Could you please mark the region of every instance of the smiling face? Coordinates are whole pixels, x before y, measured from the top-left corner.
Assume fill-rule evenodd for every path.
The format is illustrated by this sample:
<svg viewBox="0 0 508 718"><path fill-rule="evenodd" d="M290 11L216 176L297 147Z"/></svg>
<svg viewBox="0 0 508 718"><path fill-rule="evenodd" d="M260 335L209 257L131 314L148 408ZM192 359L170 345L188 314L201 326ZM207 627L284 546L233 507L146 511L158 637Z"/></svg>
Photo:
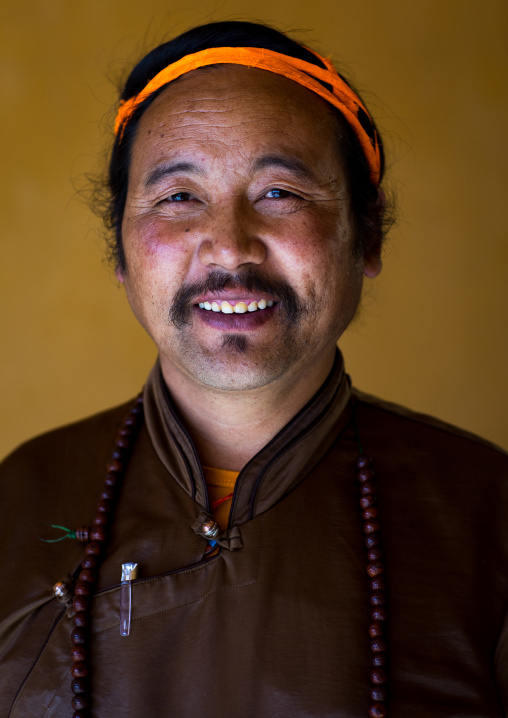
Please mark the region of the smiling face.
<svg viewBox="0 0 508 718"><path fill-rule="evenodd" d="M326 102L296 83L266 71L227 65L192 72L168 86L142 115L133 146L122 232L127 269L119 275L134 313L156 343L166 381L178 380L220 390L249 390L283 379L293 383L312 367L325 378L333 360L336 341L352 319L360 298L363 270L372 272L353 256L353 229L350 216L348 189L338 153L337 122Z"/></svg>

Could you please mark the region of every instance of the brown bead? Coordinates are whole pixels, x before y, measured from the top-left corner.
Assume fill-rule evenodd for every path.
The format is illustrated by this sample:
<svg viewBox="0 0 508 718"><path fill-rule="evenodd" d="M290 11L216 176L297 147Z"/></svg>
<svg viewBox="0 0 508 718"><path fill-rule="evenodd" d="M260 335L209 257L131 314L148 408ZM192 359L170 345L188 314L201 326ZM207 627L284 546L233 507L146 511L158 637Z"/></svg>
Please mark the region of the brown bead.
<svg viewBox="0 0 508 718"><path fill-rule="evenodd" d="M366 570L370 578L373 578L383 573L384 573L384 565L380 562L375 562L373 563L369 563Z"/></svg>
<svg viewBox="0 0 508 718"><path fill-rule="evenodd" d="M82 677L76 677L71 683L71 689L75 695L86 693L88 688L87 680Z"/></svg>
<svg viewBox="0 0 508 718"><path fill-rule="evenodd" d="M71 668L71 672L74 677L79 678L86 678L89 674L89 668L86 662L74 662Z"/></svg>
<svg viewBox="0 0 508 718"><path fill-rule="evenodd" d="M369 634L371 638L374 638L383 635L384 631L384 625L379 622L372 622L369 627Z"/></svg>
<svg viewBox="0 0 508 718"><path fill-rule="evenodd" d="M91 531L90 535L92 542L106 543L107 539L107 534L104 528L99 526L95 526Z"/></svg>
<svg viewBox="0 0 508 718"><path fill-rule="evenodd" d="M360 483L365 483L363 482L370 481L374 476L374 472L369 468L364 468L360 470L359 469L357 476Z"/></svg>
<svg viewBox="0 0 508 718"><path fill-rule="evenodd" d="M381 667L385 666L387 662L386 654L384 653L378 653L373 656L372 661L372 665L374 668Z"/></svg>
<svg viewBox="0 0 508 718"><path fill-rule="evenodd" d="M370 707L368 715L369 715L369 718L385 718L388 716L388 712L386 706L381 703L375 703Z"/></svg>
<svg viewBox="0 0 508 718"><path fill-rule="evenodd" d="M88 612L80 612L75 614L73 618L75 628L88 628L90 624L90 617Z"/></svg>
<svg viewBox="0 0 508 718"><path fill-rule="evenodd" d="M124 426L127 427L131 427L135 426L136 422L136 419L134 418L135 417L130 415L125 419L124 424Z"/></svg>
<svg viewBox="0 0 508 718"><path fill-rule="evenodd" d="M358 456L356 460L356 466L360 469L366 468L367 467L371 465L372 461L372 459L368 456L363 454L359 456Z"/></svg>
<svg viewBox="0 0 508 718"><path fill-rule="evenodd" d="M380 539L379 535L367 535L365 539L365 544L367 548L367 549L371 549L374 547L378 546L380 543Z"/></svg>
<svg viewBox="0 0 508 718"><path fill-rule="evenodd" d="M79 527L76 531L76 538L79 542L84 543L88 543L90 539L89 536L89 527L87 526L81 526L83 527Z"/></svg>
<svg viewBox="0 0 508 718"><path fill-rule="evenodd" d="M84 695L75 695L71 702L72 708L75 710L79 710L88 709L90 706L90 701L88 696Z"/></svg>
<svg viewBox="0 0 508 718"><path fill-rule="evenodd" d="M383 606L386 602L386 598L383 592L377 592L370 595L370 601L373 606Z"/></svg>
<svg viewBox="0 0 508 718"><path fill-rule="evenodd" d="M114 500L116 493L117 492L110 487L105 487L101 492L100 497L101 499L110 501Z"/></svg>
<svg viewBox="0 0 508 718"><path fill-rule="evenodd" d="M104 482L106 486L110 487L114 487L118 484L119 480L119 478L116 474L112 474L108 473L105 478Z"/></svg>
<svg viewBox="0 0 508 718"><path fill-rule="evenodd" d="M85 547L85 552L87 556L92 556L96 557L101 556L102 552L103 552L103 548L99 542L93 541Z"/></svg>
<svg viewBox="0 0 508 718"><path fill-rule="evenodd" d="M362 516L364 520L368 520L377 518L379 514L379 509L376 507L369 507L362 512Z"/></svg>
<svg viewBox="0 0 508 718"><path fill-rule="evenodd" d="M382 551L381 547L378 546L370 550L369 551L367 555L369 562L379 561L382 557Z"/></svg>
<svg viewBox="0 0 508 718"><path fill-rule="evenodd" d="M73 645L83 645L86 643L88 636L88 631L83 628L75 628L71 634L71 638Z"/></svg>
<svg viewBox="0 0 508 718"><path fill-rule="evenodd" d="M131 427L124 424L120 430L119 429L118 435L123 437L127 437L127 438L132 436L132 431Z"/></svg>
<svg viewBox="0 0 508 718"><path fill-rule="evenodd" d="M387 614L386 609L380 606L377 606L376 608L372 610L371 615L371 620L374 621L385 621L387 617Z"/></svg>
<svg viewBox="0 0 508 718"><path fill-rule="evenodd" d="M107 527L110 521L110 517L109 514L103 513L98 513L94 518L92 524L93 522L93 528L98 527Z"/></svg>
<svg viewBox="0 0 508 718"><path fill-rule="evenodd" d="M116 447L120 449L127 449L129 446L129 442L128 438L121 436L117 439L116 443Z"/></svg>
<svg viewBox="0 0 508 718"><path fill-rule="evenodd" d="M78 581L75 587L75 596L90 596L92 592L92 585L88 582Z"/></svg>
<svg viewBox="0 0 508 718"><path fill-rule="evenodd" d="M384 687L376 687L371 689L370 693L370 697L372 701L377 702L382 702L386 701L387 693Z"/></svg>
<svg viewBox="0 0 508 718"><path fill-rule="evenodd" d="M380 524L379 522L374 520L375 521L366 521L363 526L363 529L365 534L369 534L378 533L380 529Z"/></svg>
<svg viewBox="0 0 508 718"><path fill-rule="evenodd" d="M363 496L376 494L377 492L377 487L375 483L369 481L361 485L361 495Z"/></svg>
<svg viewBox="0 0 508 718"><path fill-rule="evenodd" d="M93 584L96 582L97 576L97 572L91 569L82 569L78 576L78 582L87 582Z"/></svg>
<svg viewBox="0 0 508 718"><path fill-rule="evenodd" d="M373 653L385 653L387 649L386 643L379 637L372 640L371 645L371 649Z"/></svg>
<svg viewBox="0 0 508 718"><path fill-rule="evenodd" d="M384 685L387 681L387 676L385 671L381 668L372 671L370 677L371 683L375 685Z"/></svg>
<svg viewBox="0 0 508 718"><path fill-rule="evenodd" d="M72 658L75 663L79 663L87 661L88 655L86 648L82 645L77 646L73 646L71 653Z"/></svg>
<svg viewBox="0 0 508 718"><path fill-rule="evenodd" d="M72 718L90 718L90 714L89 714L88 710L84 709L83 710L79 710L74 712L72 716Z"/></svg>
<svg viewBox="0 0 508 718"><path fill-rule="evenodd" d="M377 502L377 497L374 495L367 495L369 496L365 496L361 497L360 502L359 502L362 509L365 509L374 506Z"/></svg>
<svg viewBox="0 0 508 718"><path fill-rule="evenodd" d="M98 512L107 514L111 513L113 509L113 505L111 501L105 499L101 499L98 503L97 508ZM92 532L103 529L96 527L92 531Z"/></svg>
<svg viewBox="0 0 508 718"><path fill-rule="evenodd" d="M106 468L108 473L119 473L123 471L124 467L122 462L117 459L113 459L108 463Z"/></svg>
<svg viewBox="0 0 508 718"><path fill-rule="evenodd" d="M375 592L380 591L384 591L386 588L386 583L383 577L379 576L373 579L372 579L370 583L370 587L371 591Z"/></svg>
<svg viewBox="0 0 508 718"><path fill-rule="evenodd" d="M90 598L85 596L76 596L73 601L73 608L76 613L85 612L85 613L89 610L90 604Z"/></svg>
<svg viewBox="0 0 508 718"><path fill-rule="evenodd" d="M95 569L99 566L99 562L96 557L92 556L86 556L83 560L81 564L82 569Z"/></svg>

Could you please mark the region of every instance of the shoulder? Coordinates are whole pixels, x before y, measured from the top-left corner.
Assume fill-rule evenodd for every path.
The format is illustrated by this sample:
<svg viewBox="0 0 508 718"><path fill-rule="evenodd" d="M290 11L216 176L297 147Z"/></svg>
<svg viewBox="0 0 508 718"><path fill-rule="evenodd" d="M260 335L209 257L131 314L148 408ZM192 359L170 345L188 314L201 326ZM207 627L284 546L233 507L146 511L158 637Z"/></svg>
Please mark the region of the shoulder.
<svg viewBox="0 0 508 718"><path fill-rule="evenodd" d="M110 455L115 436L132 402L127 403L101 412L79 421L54 429L29 440L17 448L0 463L0 479L13 474L18 475L35 470L40 481L48 471L52 473L60 466L65 465L68 470L72 470L73 464L81 466L96 462L100 458Z"/></svg>
<svg viewBox="0 0 508 718"><path fill-rule="evenodd" d="M460 563L464 572L470 571L472 566L485 567L487 558L494 571L508 558L508 525L506 519L508 508L508 452L482 438L435 418L356 391L356 424L364 452L371 456L379 484L384 526L393 552L401 545L415 556L425 547L430 561L439 561L440 556L447 557L456 568ZM454 549L466 546L467 562Z"/></svg>
<svg viewBox="0 0 508 718"><path fill-rule="evenodd" d="M402 452L410 451L412 455L424 454L428 460L434 455L447 462L452 455L458 461L483 461L503 467L508 474L508 453L500 447L489 441L465 430L431 416L362 392L354 387L353 392L357 407L356 412L365 440L376 440L394 448L398 445Z"/></svg>
<svg viewBox="0 0 508 718"><path fill-rule="evenodd" d="M120 406L38 436L19 447L0 464L0 492L5 509L3 519L0 523L0 574L11 576L8 588L0 597L0 620L13 611L13 606L21 606L50 597L54 581L63 576L80 561L81 547L75 540L49 544L45 541L61 535L52 528L58 526L74 529L89 524L104 478L107 463L111 455L116 435L130 406L130 402Z"/></svg>

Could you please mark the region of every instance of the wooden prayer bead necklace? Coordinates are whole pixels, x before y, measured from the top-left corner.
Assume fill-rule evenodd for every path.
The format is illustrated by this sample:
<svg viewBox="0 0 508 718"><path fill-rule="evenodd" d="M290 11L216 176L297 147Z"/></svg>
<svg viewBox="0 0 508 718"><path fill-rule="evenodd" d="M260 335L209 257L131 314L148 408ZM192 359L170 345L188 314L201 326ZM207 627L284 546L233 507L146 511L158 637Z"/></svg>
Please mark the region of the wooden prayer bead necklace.
<svg viewBox="0 0 508 718"><path fill-rule="evenodd" d="M143 419L142 402L142 395L139 395L126 417L119 431L111 459L107 466L107 471L97 508L97 512L90 530L86 527L82 527L76 531L76 538L86 544L85 553L74 590L74 599L72 605L75 613L73 619L74 628L71 634L72 646L71 688L74 695L71 704L74 711L73 718L89 718L91 706L89 648L91 624L91 602L96 587L100 565L105 557L110 531L123 476L130 453ZM61 585L57 584L54 589L56 594L66 594Z"/></svg>
<svg viewBox="0 0 508 718"><path fill-rule="evenodd" d="M370 646L372 658L372 670L370 676L371 685L370 696L372 702L368 712L369 718L387 718L388 714L387 703L387 674L386 670L387 656L386 631L386 587L384 575L384 567L381 543L381 529L377 496L377 486L372 468L372 460L362 453L356 460L357 472L357 478L360 485L360 506L362 510L363 526L368 561L366 571L370 581L371 622L369 626Z"/></svg>
<svg viewBox="0 0 508 718"><path fill-rule="evenodd" d="M90 656L91 604L97 581L100 566L105 556L114 512L123 476L130 453L143 419L142 395L139 395L120 428L111 459L107 466L106 476L91 529L80 527L75 533L77 539L86 544L85 553L75 587L72 605L74 610L71 654L73 662L71 670L72 679L71 688L74 695L71 704L74 712L72 718L90 718L92 700L90 690ZM387 697L386 591L376 484L371 459L365 455L358 439L360 454L356 460L357 476L360 488L360 500L367 553L366 571L370 582L371 621L369 627L371 658L369 718L388 718ZM72 596L70 587L63 582L58 582L54 588L55 595L62 601L68 602Z"/></svg>

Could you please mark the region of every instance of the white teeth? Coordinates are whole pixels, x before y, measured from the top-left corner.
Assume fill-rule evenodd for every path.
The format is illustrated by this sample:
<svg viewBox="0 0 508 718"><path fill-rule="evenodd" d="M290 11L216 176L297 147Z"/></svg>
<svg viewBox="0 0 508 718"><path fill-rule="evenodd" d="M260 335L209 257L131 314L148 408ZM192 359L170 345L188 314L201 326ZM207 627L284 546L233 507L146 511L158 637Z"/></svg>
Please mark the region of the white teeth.
<svg viewBox="0 0 508 718"><path fill-rule="evenodd" d="M248 305L246 302L242 301L237 302L233 305L226 301L219 302L215 301L209 302L210 301L199 302L199 308L209 311L220 312L228 314L242 314L248 312L254 312L258 310L263 310L274 305L274 300L263 300L256 301L251 301Z"/></svg>
<svg viewBox="0 0 508 718"><path fill-rule="evenodd" d="M222 301L221 306L221 310L223 313L230 314L234 313L234 311L233 306L229 304L230 303L226 301Z"/></svg>

